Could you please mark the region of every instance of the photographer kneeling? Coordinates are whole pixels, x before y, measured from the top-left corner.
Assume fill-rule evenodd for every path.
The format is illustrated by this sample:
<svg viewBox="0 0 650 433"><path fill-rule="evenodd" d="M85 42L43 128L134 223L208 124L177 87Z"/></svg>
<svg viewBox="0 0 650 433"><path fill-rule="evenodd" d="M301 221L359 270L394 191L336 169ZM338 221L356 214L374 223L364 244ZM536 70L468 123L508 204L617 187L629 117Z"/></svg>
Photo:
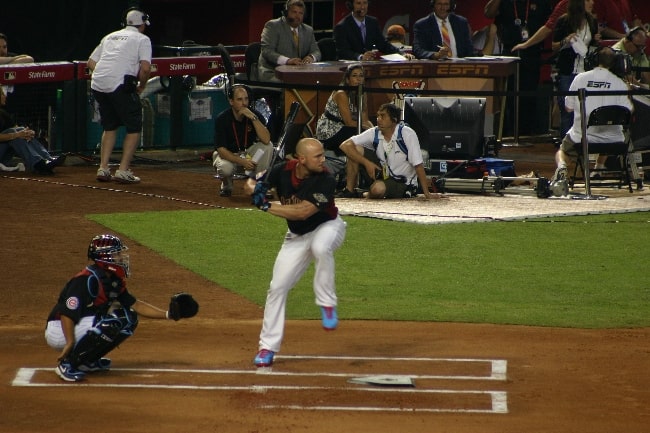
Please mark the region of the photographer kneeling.
<svg viewBox="0 0 650 433"><path fill-rule="evenodd" d="M374 181L370 186L367 198L377 199L414 197L418 191L418 180L423 193L426 198L440 198L439 194L430 193L428 187L428 181L423 165L422 154L418 138L414 130L400 122L400 109L392 103L385 103L379 107L377 115L377 126L369 129L344 141L339 147L348 157L346 170L347 180L346 190L351 194L354 190L359 170L359 165L363 165L366 171Z"/></svg>

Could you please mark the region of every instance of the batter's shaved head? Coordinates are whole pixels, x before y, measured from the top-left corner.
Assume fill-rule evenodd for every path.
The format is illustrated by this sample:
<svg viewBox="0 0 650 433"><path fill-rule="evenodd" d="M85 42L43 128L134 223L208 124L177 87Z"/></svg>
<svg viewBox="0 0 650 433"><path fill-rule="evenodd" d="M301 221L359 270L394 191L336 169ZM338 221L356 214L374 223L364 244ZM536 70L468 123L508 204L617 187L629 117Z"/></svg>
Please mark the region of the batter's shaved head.
<svg viewBox="0 0 650 433"><path fill-rule="evenodd" d="M314 138L303 138L299 140L296 146L296 154L302 156L307 156L311 152L315 150L322 150L323 147L321 142Z"/></svg>
<svg viewBox="0 0 650 433"><path fill-rule="evenodd" d="M323 145L319 140L312 138L303 138L296 144L296 156L301 166L309 172L322 172L324 169L324 164L325 158Z"/></svg>

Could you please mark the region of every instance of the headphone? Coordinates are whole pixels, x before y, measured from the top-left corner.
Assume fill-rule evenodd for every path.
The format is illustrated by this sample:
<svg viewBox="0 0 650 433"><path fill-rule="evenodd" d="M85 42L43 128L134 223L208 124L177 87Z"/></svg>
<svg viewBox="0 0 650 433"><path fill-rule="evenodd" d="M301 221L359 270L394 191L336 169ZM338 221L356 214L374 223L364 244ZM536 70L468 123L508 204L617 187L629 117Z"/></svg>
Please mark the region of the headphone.
<svg viewBox="0 0 650 433"><path fill-rule="evenodd" d="M614 49L609 46L598 46L595 50L587 54L584 61L584 67L586 71L590 70L602 64L610 63L603 60L610 55L608 51L612 51L613 55L611 58L611 63L608 67L609 70L620 78L623 78L630 74L631 68L631 57L627 54L619 50Z"/></svg>
<svg viewBox="0 0 650 433"><path fill-rule="evenodd" d="M450 3L449 12L455 12L456 6L456 1L454 0L450 0ZM430 6L433 8L435 4L436 0L431 0L430 2Z"/></svg>
<svg viewBox="0 0 650 433"><path fill-rule="evenodd" d="M353 11L354 7L353 3L355 3L352 1L346 1L345 4L348 9L348 10ZM368 0L368 5L370 5L370 0Z"/></svg>
<svg viewBox="0 0 650 433"><path fill-rule="evenodd" d="M150 19L149 15L144 12L139 8L141 7L131 7L129 8L123 12L121 20L121 26L126 28L127 24L127 15L132 11L138 11L142 13L142 21L143 23L149 20Z"/></svg>
<svg viewBox="0 0 650 433"><path fill-rule="evenodd" d="M290 7L294 5L298 5L305 9L305 5L303 0L287 0L282 11L282 16L287 16L288 11Z"/></svg>
<svg viewBox="0 0 650 433"><path fill-rule="evenodd" d="M644 31L645 33L645 28L642 26L636 26L628 31L626 38L627 40L631 41L635 33L639 31Z"/></svg>
<svg viewBox="0 0 650 433"><path fill-rule="evenodd" d="M392 103L385 103L380 106L379 111L385 110L388 115L393 122L398 123L400 122L401 118L401 109L394 104Z"/></svg>
<svg viewBox="0 0 650 433"><path fill-rule="evenodd" d="M230 86L228 86L227 95L227 96L230 100L234 99L234 93L235 89L242 88L245 90L249 99L249 104L252 104L253 100L253 94L252 89L248 86L244 84L234 84Z"/></svg>

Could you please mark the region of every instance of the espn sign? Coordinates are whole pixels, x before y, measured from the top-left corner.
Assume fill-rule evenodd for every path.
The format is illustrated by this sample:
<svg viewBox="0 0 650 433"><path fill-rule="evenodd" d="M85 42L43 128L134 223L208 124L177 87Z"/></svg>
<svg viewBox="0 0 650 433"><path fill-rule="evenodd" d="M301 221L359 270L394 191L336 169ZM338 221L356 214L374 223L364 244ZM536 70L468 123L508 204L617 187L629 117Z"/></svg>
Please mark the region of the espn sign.
<svg viewBox="0 0 650 433"><path fill-rule="evenodd" d="M586 87L589 88L594 88L607 89L611 88L611 83L606 81L597 81L589 80Z"/></svg>
<svg viewBox="0 0 650 433"><path fill-rule="evenodd" d="M489 73L489 65L483 64L467 64L448 63L436 65L435 72L436 75L445 76L487 76Z"/></svg>
<svg viewBox="0 0 650 433"><path fill-rule="evenodd" d="M378 77L408 77L421 76L425 75L425 69L423 64L417 64L400 63L398 64L393 64L381 66L378 71Z"/></svg>

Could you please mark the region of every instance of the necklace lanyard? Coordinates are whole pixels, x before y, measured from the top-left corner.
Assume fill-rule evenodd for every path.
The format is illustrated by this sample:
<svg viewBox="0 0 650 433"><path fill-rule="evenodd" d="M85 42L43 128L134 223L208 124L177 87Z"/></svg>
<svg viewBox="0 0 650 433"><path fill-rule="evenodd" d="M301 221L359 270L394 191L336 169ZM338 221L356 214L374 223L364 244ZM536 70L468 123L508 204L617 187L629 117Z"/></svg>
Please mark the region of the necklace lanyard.
<svg viewBox="0 0 650 433"><path fill-rule="evenodd" d="M244 142L244 147L243 149L241 148L238 134L235 123L235 120L232 121L232 127L236 142L237 146L239 152L246 150L247 146L248 139L247 124L248 119L246 118L245 117L244 126L244 133L245 137Z"/></svg>
<svg viewBox="0 0 650 433"><path fill-rule="evenodd" d="M392 152L393 146L393 142L392 138L388 141L386 141L384 137L383 142L383 151L385 159L384 178L385 179L390 175L395 175L390 167L388 160L388 154Z"/></svg>
<svg viewBox="0 0 650 433"><path fill-rule="evenodd" d="M513 0L513 4L515 19L515 25L519 26L523 23L522 22L518 15L517 6L517 0ZM527 24L530 4L530 0L527 0L525 17L524 24Z"/></svg>
<svg viewBox="0 0 650 433"><path fill-rule="evenodd" d="M386 140L382 135L383 144L382 142L382 147L385 158L386 165L387 163L388 165L388 153L392 152L393 146L393 142L392 137L388 140Z"/></svg>

